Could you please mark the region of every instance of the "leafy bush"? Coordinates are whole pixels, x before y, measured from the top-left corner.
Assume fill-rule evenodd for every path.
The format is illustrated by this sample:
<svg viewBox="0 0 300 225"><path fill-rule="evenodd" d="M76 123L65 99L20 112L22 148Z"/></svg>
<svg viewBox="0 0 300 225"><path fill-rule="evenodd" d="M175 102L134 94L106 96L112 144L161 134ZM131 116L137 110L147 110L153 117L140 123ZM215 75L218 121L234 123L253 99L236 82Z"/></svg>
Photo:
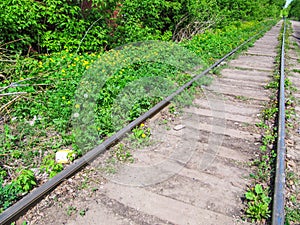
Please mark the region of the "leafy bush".
<svg viewBox="0 0 300 225"><path fill-rule="evenodd" d="M221 13L224 17L221 24L223 26L233 21L237 21L244 20L248 21L255 20L259 21L263 20L267 18L278 18L280 15L280 11L283 7L286 1L282 0L270 0L272 1L266 0L253 0L249 1L241 0L217 0L217 3L220 8Z"/></svg>
<svg viewBox="0 0 300 225"><path fill-rule="evenodd" d="M103 51L130 42L142 40L170 40L179 41L183 39L189 39L194 35L199 34L212 27L228 25L233 22L244 20L261 20L267 17L278 16L282 1L237 1L229 0L225 1L215 0L179 0L175 1L161 0L124 0L120 1L114 0L95 0L91 1L83 0L44 0L40 1L30 0L2 0L0 4L0 25L2 29L0 35L1 45L5 44L5 47L25 53L36 52L41 53L59 51L66 49L73 51L78 50L83 51Z"/></svg>
<svg viewBox="0 0 300 225"><path fill-rule="evenodd" d="M298 0L293 0L290 5L289 8L290 9L289 12L289 18L290 18L300 21L300 1Z"/></svg>
<svg viewBox="0 0 300 225"><path fill-rule="evenodd" d="M0 175L0 213L11 205L11 203L18 199L21 195L26 193L32 189L36 184L35 178L33 172L30 170L21 170L19 176L10 183L5 185L3 185L4 182L2 177Z"/></svg>
<svg viewBox="0 0 300 225"><path fill-rule="evenodd" d="M82 51L89 50L98 51L104 48L108 40L109 27L106 21L110 16L106 8L112 5L101 5L96 9L91 6L84 8L84 4L79 4L78 1L56 0L45 0L41 1L27 0L5 0L0 2L0 13L4 16L0 18L0 25L3 29L0 35L3 44L8 43L7 46L11 49L22 50L26 53L32 51L44 52L53 51L59 51L64 49L64 47L73 50L77 49L84 34L92 24L94 25L87 36L87 41L81 47Z"/></svg>
<svg viewBox="0 0 300 225"><path fill-rule="evenodd" d="M233 24L225 26L221 29L212 29L205 31L203 34L194 36L191 41L185 41L181 43L181 44L189 49L194 52L201 57L204 62L208 64L212 64L217 59L229 52L240 44L245 41L252 36L264 30L268 30L270 26L274 25L277 21L271 20L263 22L258 22L254 21L241 23L237 25Z"/></svg>

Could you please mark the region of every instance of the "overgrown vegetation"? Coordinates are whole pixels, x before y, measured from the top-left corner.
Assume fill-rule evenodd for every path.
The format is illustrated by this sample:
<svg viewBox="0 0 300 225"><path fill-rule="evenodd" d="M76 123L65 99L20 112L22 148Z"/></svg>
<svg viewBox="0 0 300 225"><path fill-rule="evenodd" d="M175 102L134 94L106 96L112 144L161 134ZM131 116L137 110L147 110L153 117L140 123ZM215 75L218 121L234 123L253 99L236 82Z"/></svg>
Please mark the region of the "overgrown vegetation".
<svg viewBox="0 0 300 225"><path fill-rule="evenodd" d="M1 15L0 24L2 29L0 39L6 48L26 52L33 52L43 53L64 50L65 48L75 51L80 43L79 51L100 51L110 49L125 43L151 39L170 40L181 40L203 32L208 28L225 26L233 22L240 23L239 21L262 20L268 17L277 17L285 1L255 0L250 1L236 0L228 0L224 1L214 0L179 0L175 1L159 0L105 0L45 0L41 1L29 0L3 0L0 4ZM81 40L87 30L89 31L81 44Z"/></svg>
<svg viewBox="0 0 300 225"><path fill-rule="evenodd" d="M288 9L289 12L288 13L289 18L291 18L291 19L300 21L300 1L298 0L293 0L289 6Z"/></svg>
<svg viewBox="0 0 300 225"><path fill-rule="evenodd" d="M280 53L276 58L276 67L274 70L273 80L264 88L271 89L271 94L269 102L265 106L261 113L260 117L261 121L256 125L261 129L262 137L259 155L259 157L253 161L253 166L255 166L255 172L249 175L253 180L252 184L249 188L245 195L247 203L246 215L254 222L262 222L264 223L270 219L271 205L271 201L273 193L272 191L274 175L275 175L276 149L277 131L278 101L278 90L280 79ZM279 37L280 45L276 48L279 53L281 50L281 44L282 34Z"/></svg>
<svg viewBox="0 0 300 225"><path fill-rule="evenodd" d="M2 134L0 138L0 189L1 195L0 212L40 183L53 176L63 169L63 165L56 163L54 157L55 152L61 149L72 149L79 158L84 152L76 143L71 122L72 110L83 107L76 104L74 97L83 74L90 70L94 62L103 60L106 55L118 53L118 50L104 51L129 42L148 40L183 41L179 44L200 57L204 65L211 64L245 40L264 29L267 29L274 24L275 20L264 21L265 18L277 15L284 2L278 1L254 1L250 2L240 1L167 1L163 0L147 1L126 0L122 1L84 1L50 0L37 1L31 0L5 0L0 3L1 16L0 25L2 29L0 36L0 103L0 130ZM98 95L97 106L97 116L93 129L102 140L114 132L111 116L115 99L128 84L143 77L160 76L180 85L187 81L192 75L170 65L142 61L129 64L110 75L105 85ZM124 114L127 123L129 122L158 102L159 98L149 97L135 102L129 114ZM146 139L148 134L146 130L137 127L133 132L140 141ZM116 156L122 160L126 160L132 157L121 145ZM111 60L109 66L114 66L115 61Z"/></svg>
<svg viewBox="0 0 300 225"><path fill-rule="evenodd" d="M272 81L266 88L273 88L273 97L270 101L265 107L261 114L261 121L257 125L261 130L263 134L261 142L260 151L259 157L253 161L252 165L255 166L255 172L249 175L253 180L253 184L249 188L245 195L247 202L246 215L250 218L252 222L266 222L270 218L272 193L273 179L274 173L276 154L276 142L277 134L276 121L278 110L276 95L278 88L279 76L276 71L275 77L275 81Z"/></svg>

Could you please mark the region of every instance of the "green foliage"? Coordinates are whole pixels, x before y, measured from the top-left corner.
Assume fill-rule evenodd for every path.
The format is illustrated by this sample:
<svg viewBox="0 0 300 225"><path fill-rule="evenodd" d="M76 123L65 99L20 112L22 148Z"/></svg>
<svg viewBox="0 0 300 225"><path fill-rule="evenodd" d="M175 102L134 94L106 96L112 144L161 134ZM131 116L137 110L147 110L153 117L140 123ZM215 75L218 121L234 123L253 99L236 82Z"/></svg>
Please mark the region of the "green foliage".
<svg viewBox="0 0 300 225"><path fill-rule="evenodd" d="M19 173L18 177L11 182L11 183L4 185L3 184L3 179L4 178L0 177L0 212L1 212L7 208L16 200L21 196L19 195L26 193L32 189L36 184L34 173L30 170L21 170Z"/></svg>
<svg viewBox="0 0 300 225"><path fill-rule="evenodd" d="M116 148L113 153L113 156L118 160L122 162L133 162L134 160L130 151L125 145L121 143L122 144L119 144Z"/></svg>
<svg viewBox="0 0 300 225"><path fill-rule="evenodd" d="M49 178L51 178L55 176L55 175L63 170L63 168L62 164L56 162L53 155L49 155L45 157L44 156L43 162L40 168L42 169L40 170L45 170L46 173L49 174Z"/></svg>
<svg viewBox="0 0 300 225"><path fill-rule="evenodd" d="M41 25L39 22L41 16L39 12L39 3L33 0L20 0L14 1L12 0L0 1L0 12L1 16L0 21L1 32L0 36L1 44L8 42L17 41L8 45L12 49L20 50L28 48L32 42L32 37L34 34L38 35L39 29Z"/></svg>
<svg viewBox="0 0 300 225"><path fill-rule="evenodd" d="M259 32L263 29L267 29L271 26L275 24L275 20L271 20L263 23L255 22L257 21L246 22L236 25L232 24L227 26L225 26L221 29L208 30L203 33L192 38L192 40L183 42L182 44L189 49L194 52L202 58L207 64L211 64L219 58L229 52L243 42L255 34Z"/></svg>
<svg viewBox="0 0 300 225"><path fill-rule="evenodd" d="M86 210L82 209L84 210L80 210L79 213L80 216L85 216L86 212Z"/></svg>
<svg viewBox="0 0 300 225"><path fill-rule="evenodd" d="M10 49L14 49L26 51L36 51L40 52L59 51L64 48L73 49L77 49L83 36L92 23L96 21L93 28L89 33L87 37L88 41L81 46L81 50L92 50L96 51L101 49L107 44L109 27L106 21L110 16L107 11L111 4L99 4L96 9L85 0L81 5L79 1L56 0L45 0L41 1L27 0L5 0L0 3L1 14L4 15L0 20L0 25L3 29L0 35L0 39L5 43L22 39L20 41L7 44Z"/></svg>
<svg viewBox="0 0 300 225"><path fill-rule="evenodd" d="M4 185L3 179L0 176L0 213L7 208L16 200L17 200L20 193L21 192L14 183L12 183Z"/></svg>
<svg viewBox="0 0 300 225"><path fill-rule="evenodd" d="M69 206L67 209L67 215L70 216L75 213L76 213L77 209L77 208L73 206Z"/></svg>
<svg viewBox="0 0 300 225"><path fill-rule="evenodd" d="M228 24L229 21L250 20L257 20L259 21L268 18L278 18L280 15L280 11L283 7L286 1L282 0L278 1L274 0L271 1L267 0L254 0L250 1L238 0L217 0L217 3L223 15L225 15L222 25Z"/></svg>
<svg viewBox="0 0 300 225"><path fill-rule="evenodd" d="M21 170L20 174L19 175L16 180L13 181L13 182L17 187L19 189L23 192L25 192L25 193L31 190L36 184L35 177L33 171L29 170Z"/></svg>
<svg viewBox="0 0 300 225"><path fill-rule="evenodd" d="M258 183L255 187L246 192L245 196L248 202L248 208L246 211L247 215L252 219L252 222L259 221L263 220L261 219L266 219L270 217L270 213L269 206L271 199L268 195L268 189L264 190L262 186Z"/></svg>
<svg viewBox="0 0 300 225"><path fill-rule="evenodd" d="M148 144L149 144L151 132L149 127L147 127L143 122L140 126L136 127L132 130L132 134L131 139L132 145L135 145L133 146L138 147L142 145L144 146Z"/></svg>
<svg viewBox="0 0 300 225"><path fill-rule="evenodd" d="M300 0L293 0L290 5L289 8L290 8L289 13L289 18L293 18L292 19L300 21Z"/></svg>
<svg viewBox="0 0 300 225"><path fill-rule="evenodd" d="M151 133L150 132L150 128L147 128L143 123L138 127L134 128L132 131L134 135L134 137L138 139L140 138L144 138L149 137Z"/></svg>
<svg viewBox="0 0 300 225"><path fill-rule="evenodd" d="M120 1L112 0L107 1L99 0L88 1L62 0L44 0L40 1L30 0L2 0L0 4L0 14L3 15L0 19L1 32L0 36L1 44L7 48L27 53L36 51L40 53L59 51L64 49L86 51L103 51L130 42L142 40L162 40L166 41L171 39L178 41L185 39L190 39L193 35L203 33L206 29L218 26L219 27L244 20L262 20L269 17L279 16L279 11L282 7L282 1L260 1L206 0L191 0L187 1L181 0L174 1L162 0L124 0Z"/></svg>
<svg viewBox="0 0 300 225"><path fill-rule="evenodd" d="M289 11L290 7L282 9L280 13L280 17L285 17L286 19L289 15Z"/></svg>
<svg viewBox="0 0 300 225"><path fill-rule="evenodd" d="M294 208L286 208L285 211L286 209L285 225L287 225L296 224L300 222L300 207L299 203L300 202L296 203Z"/></svg>

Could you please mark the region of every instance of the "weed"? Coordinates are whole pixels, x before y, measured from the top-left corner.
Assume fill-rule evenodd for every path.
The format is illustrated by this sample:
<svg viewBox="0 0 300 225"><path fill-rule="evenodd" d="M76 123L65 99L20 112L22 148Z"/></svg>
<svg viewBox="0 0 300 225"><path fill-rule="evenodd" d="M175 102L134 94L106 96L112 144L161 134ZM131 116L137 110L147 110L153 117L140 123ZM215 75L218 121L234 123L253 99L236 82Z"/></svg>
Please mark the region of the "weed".
<svg viewBox="0 0 300 225"><path fill-rule="evenodd" d="M88 188L88 179L89 178L85 177L83 182L82 182L78 188L80 190Z"/></svg>
<svg viewBox="0 0 300 225"><path fill-rule="evenodd" d="M43 160L43 162L40 168L41 168L41 171L45 171L49 176L49 178L51 178L55 176L58 173L63 170L63 168L62 164L58 163L57 164L54 158L54 155L47 155Z"/></svg>
<svg viewBox="0 0 300 225"><path fill-rule="evenodd" d="M287 166L286 171L286 190L285 217L285 225L298 224L300 223L300 213L299 194L299 190L295 189L295 187L298 187L300 183L299 175L295 172L293 167ZM287 122L286 124L288 128L287 131L288 132L293 129L294 124L297 124L297 118L295 115L295 105L299 104L299 103L292 94L297 90L289 78L287 77L285 81L286 93L287 94L286 99L286 118ZM291 33L291 26L289 26L286 33ZM294 72L299 73L300 70L294 70ZM290 163L288 158L287 165ZM298 53L299 55L299 48L297 48ZM288 72L286 76L290 75Z"/></svg>
<svg viewBox="0 0 300 225"><path fill-rule="evenodd" d="M176 111L176 105L175 104L171 104L169 107L169 113L174 114Z"/></svg>
<svg viewBox="0 0 300 225"><path fill-rule="evenodd" d="M23 170L19 171L19 176L10 183L4 186L3 185L3 179L4 178L0 177L0 213L7 208L16 200L23 194L26 193L33 188L36 184L34 173L30 170Z"/></svg>
<svg viewBox="0 0 300 225"><path fill-rule="evenodd" d="M105 172L108 174L115 174L117 171L115 167L113 166L106 166L105 168Z"/></svg>
<svg viewBox="0 0 300 225"><path fill-rule="evenodd" d="M300 204L297 204L299 205L293 208L289 208L288 206L285 210L286 212L285 221L285 225L295 224L290 222L299 222L300 220Z"/></svg>
<svg viewBox="0 0 300 225"><path fill-rule="evenodd" d="M256 184L254 188L252 188L247 192L246 192L245 196L248 201L248 207L246 211L248 217L252 219L252 222L259 221L269 218L270 214L269 203L270 205L271 199L268 195L268 189L264 190L262 186L260 184Z"/></svg>
<svg viewBox="0 0 300 225"><path fill-rule="evenodd" d="M132 130L132 134L129 137L130 142L133 147L135 148L143 146L146 146L150 144L150 140L151 132L149 127L148 127L143 123L139 125L141 126L136 127Z"/></svg>
<svg viewBox="0 0 300 225"><path fill-rule="evenodd" d="M29 170L21 170L19 175L15 181L14 182L17 187L17 189L21 190L26 193L32 189L36 184L35 177L33 171Z"/></svg>
<svg viewBox="0 0 300 225"><path fill-rule="evenodd" d="M67 209L67 215L70 216L76 212L77 211L76 207L72 206L69 206Z"/></svg>
<svg viewBox="0 0 300 225"><path fill-rule="evenodd" d="M268 103L262 111L260 116L261 121L255 125L261 129L261 131L263 134L261 141L260 152L259 158L254 161L256 167L256 171L249 176L254 179L255 186L247 191L245 195L248 202L247 205L246 213L249 218L251 218L252 222L261 221L270 218L270 212L271 194L268 189L264 190L261 184L271 185L271 177L274 173L274 168L276 156L276 151L273 149L275 145L277 137L276 119L278 112L278 104L277 95L279 84L279 79L280 77L277 71L274 71L273 80L267 85L264 87L267 88L272 89L272 93L270 99ZM280 59L277 56L276 61L278 67ZM288 79L286 82L286 86L290 86ZM280 48L277 50L280 51Z"/></svg>
<svg viewBox="0 0 300 225"><path fill-rule="evenodd" d="M238 96L233 96L238 100L245 101L249 100L249 98L244 96L242 96L236 95Z"/></svg>
<svg viewBox="0 0 300 225"><path fill-rule="evenodd" d="M93 187L91 191L94 192L98 191L100 189L97 187Z"/></svg>
<svg viewBox="0 0 300 225"><path fill-rule="evenodd" d="M113 154L114 154L117 159L118 160L124 162L131 162L131 164L134 160L132 155L128 148L122 143L121 143L117 145L116 149L115 149Z"/></svg>
<svg viewBox="0 0 300 225"><path fill-rule="evenodd" d="M0 213L11 205L14 201L18 199L21 192L21 190L17 188L17 186L13 184L15 183L6 184L4 187L3 184L3 180L4 179L0 178L0 205L1 205L0 209Z"/></svg>
<svg viewBox="0 0 300 225"><path fill-rule="evenodd" d="M263 129L267 129L268 127L268 125L263 121L258 122L260 123L256 123L256 126L262 128Z"/></svg>
<svg viewBox="0 0 300 225"><path fill-rule="evenodd" d="M86 212L86 210L84 209L82 210L80 210L79 213L80 216L85 216Z"/></svg>
<svg viewBox="0 0 300 225"><path fill-rule="evenodd" d="M300 73L300 70L298 69L293 69L292 71L295 73Z"/></svg>

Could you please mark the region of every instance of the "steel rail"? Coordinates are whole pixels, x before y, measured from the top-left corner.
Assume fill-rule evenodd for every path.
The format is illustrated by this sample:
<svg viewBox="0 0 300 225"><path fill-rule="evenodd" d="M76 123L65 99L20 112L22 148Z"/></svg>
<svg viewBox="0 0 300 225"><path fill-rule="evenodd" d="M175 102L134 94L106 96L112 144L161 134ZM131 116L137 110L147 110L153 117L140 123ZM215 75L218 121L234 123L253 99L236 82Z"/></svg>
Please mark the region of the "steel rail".
<svg viewBox="0 0 300 225"><path fill-rule="evenodd" d="M284 210L285 194L284 196L285 184L285 157L286 153L285 138L285 86L284 88L285 82L284 65L285 61L284 57L285 45L286 21L284 18L284 27L282 37L281 55L280 70L280 74L279 97L279 104L278 127L277 150L275 178L274 191L273 203L272 218L272 225L283 225L285 219Z"/></svg>
<svg viewBox="0 0 300 225"><path fill-rule="evenodd" d="M227 58L232 55L256 37L266 31L262 29L262 31L253 36L234 49L212 65L189 81L163 100L157 104L144 114L136 119L99 145L85 154L84 156L75 161L61 172L54 177L49 180L45 183L33 190L13 205L4 211L0 216L0 225L8 223L16 219L30 207L36 203L44 196L51 191L61 183L68 178L77 172L89 163L95 159L102 153L110 147L115 143L123 136L144 121L154 115L168 105L173 98L182 92L189 87L196 81L205 75L210 71L216 67Z"/></svg>

